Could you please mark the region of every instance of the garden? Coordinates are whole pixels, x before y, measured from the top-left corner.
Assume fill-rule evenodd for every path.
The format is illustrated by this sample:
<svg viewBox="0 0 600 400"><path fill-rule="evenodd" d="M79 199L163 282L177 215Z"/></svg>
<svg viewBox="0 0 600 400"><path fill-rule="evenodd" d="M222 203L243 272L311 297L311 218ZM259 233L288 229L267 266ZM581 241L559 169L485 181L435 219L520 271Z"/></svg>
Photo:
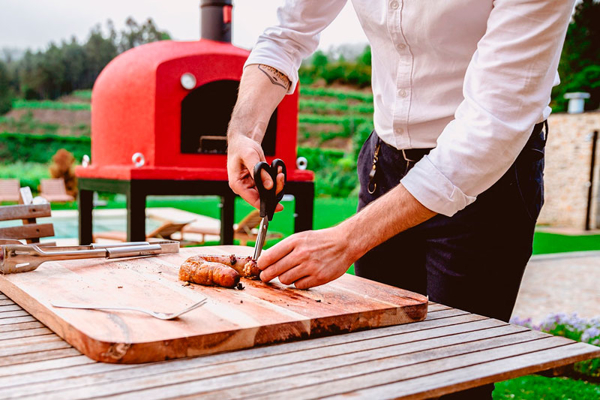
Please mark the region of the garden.
<svg viewBox="0 0 600 400"><path fill-rule="evenodd" d="M152 24L137 25L133 20L128 31L106 35L96 28L86 44L65 42L38 53L27 52L21 61L8 58L0 61L0 179L19 179L21 186L28 186L37 195L41 180L52 177L64 179L72 192L75 187L72 169L91 153L91 85L102 67L117 54L142 43L168 38L168 34L159 30ZM302 66L298 122L298 156L306 158L308 168L316 173L314 228L319 229L334 226L355 213L357 205L358 178L356 174L356 162L359 149L372 130L373 96L370 90L371 50L367 48L353 57L318 53ZM600 358L578 363L555 376L551 373L521 377L497 384L493 399L600 399ZM555 89L553 105L556 111L564 111L566 104L562 97L565 91L587 91L598 94L600 89L598 54L591 52L587 42L577 48L574 39L583 35L580 28L591 15L598 15L599 6L584 0L571 27L561 65L563 75L572 77L565 86ZM600 347L600 318L583 318L557 311L536 325L526 316L513 319L512 323ZM539 231L535 233L533 255L600 250L600 234L566 235ZM220 217L219 198L210 196L199 198L173 198L149 197L147 207L170 207L214 218ZM287 236L293 233L293 206L290 201L283 201L284 209L268 228ZM125 209L125 200L117 195L99 193L106 209ZM236 222L251 211L251 207L241 200L236 199ZM77 210L77 202L52 204L52 210ZM268 242L267 247L277 243L277 239ZM597 107L598 103L588 103L589 107ZM595 39L599 45L597 26Z"/></svg>

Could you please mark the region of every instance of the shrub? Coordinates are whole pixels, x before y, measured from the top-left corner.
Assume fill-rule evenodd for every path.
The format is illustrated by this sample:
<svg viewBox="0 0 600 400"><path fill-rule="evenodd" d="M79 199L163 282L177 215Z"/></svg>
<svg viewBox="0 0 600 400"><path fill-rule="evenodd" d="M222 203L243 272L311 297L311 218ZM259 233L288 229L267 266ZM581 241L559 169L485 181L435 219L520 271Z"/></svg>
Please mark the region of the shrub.
<svg viewBox="0 0 600 400"><path fill-rule="evenodd" d="M576 313L569 315L562 313L552 314L545 318L539 326L534 326L530 318L522 320L517 317L512 318L510 322L518 325L525 326L531 329L539 330L557 336L565 337L576 341L588 343L600 347L600 318L595 318L588 320L578 317ZM574 367L575 371L588 376L596 377L600 377L600 358L576 363Z"/></svg>
<svg viewBox="0 0 600 400"><path fill-rule="evenodd" d="M306 86L302 86L300 90L302 96L327 97L333 97L342 100L352 99L370 103L374 102L373 101L373 95L369 93L353 91L346 91L330 89L322 88L315 88Z"/></svg>
<svg viewBox="0 0 600 400"><path fill-rule="evenodd" d="M73 154L76 160L80 160L86 154L90 155L91 147L91 139L85 136L79 137L68 137L48 134L46 135L37 135L22 133L6 133L0 133L0 164L10 164L20 162L30 162L46 164L50 162L52 155L62 148L67 150Z"/></svg>
<svg viewBox="0 0 600 400"><path fill-rule="evenodd" d="M307 158L308 164L308 169L315 171L315 193L320 196L347 197L354 191L358 184L358 177L356 173L356 160L342 151L337 150L299 147L297 155Z"/></svg>
<svg viewBox="0 0 600 400"><path fill-rule="evenodd" d="M64 180L67 193L75 197L77 194L77 179L74 173L73 167L75 162L74 156L68 151L60 148L52 158L52 164L49 169L51 177L55 179L60 179Z"/></svg>
<svg viewBox="0 0 600 400"><path fill-rule="evenodd" d="M43 109L66 110L91 110L91 104L87 103L66 103L54 101L50 101L22 100L15 100L12 105L14 109Z"/></svg>

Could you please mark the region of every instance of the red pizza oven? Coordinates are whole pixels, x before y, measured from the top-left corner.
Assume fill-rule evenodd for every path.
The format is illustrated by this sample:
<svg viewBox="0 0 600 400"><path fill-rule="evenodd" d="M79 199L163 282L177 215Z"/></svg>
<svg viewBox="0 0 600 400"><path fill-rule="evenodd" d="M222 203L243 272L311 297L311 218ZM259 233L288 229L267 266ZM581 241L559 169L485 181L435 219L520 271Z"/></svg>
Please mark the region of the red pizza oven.
<svg viewBox="0 0 600 400"><path fill-rule="evenodd" d="M226 131L235 102L244 63L250 53L227 42L202 39L194 42L161 41L137 47L118 56L102 71L93 88L92 103L92 142L91 163L85 168L77 168L78 177L128 180L135 179L226 180ZM296 169L298 90L294 94L286 96L272 116L262 145L267 159L282 158L288 169L288 179L292 181L313 181L313 172ZM230 11L222 13L224 19L230 18Z"/></svg>
<svg viewBox="0 0 600 400"><path fill-rule="evenodd" d="M231 45L232 0L201 0L202 39L194 42L161 41L137 47L121 54L108 64L97 79L92 92L91 163L77 168L79 195L79 240L83 245L92 241L92 224L93 192L98 191L126 194L127 200L127 234L129 240L143 240L145 236L145 213L146 197L150 195L217 195L222 197L221 220L221 242L227 244L233 243L234 195L227 183L226 158L226 131L236 99L243 68L249 52ZM295 197L295 231L312 229L314 192L314 172L297 168L297 133L298 91L285 97L271 118L262 145L268 162L277 157L286 163L288 174L287 192Z"/></svg>

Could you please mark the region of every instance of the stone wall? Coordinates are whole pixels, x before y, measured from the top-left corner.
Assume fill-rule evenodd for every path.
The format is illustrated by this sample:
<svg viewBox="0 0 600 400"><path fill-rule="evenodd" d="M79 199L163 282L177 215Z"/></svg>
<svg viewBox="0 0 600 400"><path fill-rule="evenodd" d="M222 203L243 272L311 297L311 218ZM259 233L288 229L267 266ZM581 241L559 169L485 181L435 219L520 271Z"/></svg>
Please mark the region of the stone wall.
<svg viewBox="0 0 600 400"><path fill-rule="evenodd" d="M565 227L583 230L585 227L592 148L592 135L595 130L600 131L600 112L588 112L581 114L554 114L549 117L549 133L546 151L545 184L545 203L537 224L559 227ZM591 221L591 229L600 228L600 215L598 211L600 190L600 139L597 143Z"/></svg>

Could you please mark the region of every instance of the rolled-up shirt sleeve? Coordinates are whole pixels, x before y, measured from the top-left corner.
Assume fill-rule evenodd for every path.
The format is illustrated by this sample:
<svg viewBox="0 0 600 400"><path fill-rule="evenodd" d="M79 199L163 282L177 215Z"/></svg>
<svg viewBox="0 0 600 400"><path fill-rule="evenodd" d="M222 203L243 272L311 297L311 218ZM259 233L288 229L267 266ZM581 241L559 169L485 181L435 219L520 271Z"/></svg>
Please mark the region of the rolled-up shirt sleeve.
<svg viewBox="0 0 600 400"><path fill-rule="evenodd" d="M319 42L320 32L332 22L346 4L347 0L287 0L277 9L278 24L272 27L267 28L259 38L244 66L252 64L261 64L268 65L282 72L290 79L291 83L288 94L294 93L298 80L298 70L303 59L307 57L315 51Z"/></svg>
<svg viewBox="0 0 600 400"><path fill-rule="evenodd" d="M525 145L535 124L544 119L544 110L548 105L567 28L574 5L574 0L496 0L489 17L486 32L479 42L466 72L463 89L464 99L455 112L454 118L445 128L438 139L436 148L416 164L400 183L423 205L433 211L450 217L476 200L478 195L493 185L509 168Z"/></svg>

